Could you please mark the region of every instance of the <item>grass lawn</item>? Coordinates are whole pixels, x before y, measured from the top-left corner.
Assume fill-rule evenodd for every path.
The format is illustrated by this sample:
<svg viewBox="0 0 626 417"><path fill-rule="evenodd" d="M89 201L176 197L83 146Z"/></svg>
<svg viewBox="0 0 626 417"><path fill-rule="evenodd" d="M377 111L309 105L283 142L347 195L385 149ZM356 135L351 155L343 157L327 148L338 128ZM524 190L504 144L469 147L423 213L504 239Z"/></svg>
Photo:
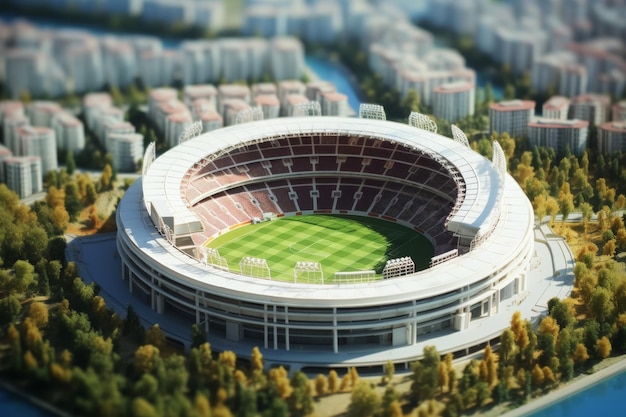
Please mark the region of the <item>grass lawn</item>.
<svg viewBox="0 0 626 417"><path fill-rule="evenodd" d="M239 272L239 261L246 256L265 259L271 271L272 279L291 281L294 274L293 269L298 261L320 262L323 271L325 282L331 282L336 271L346 271L376 270L379 275L388 259L411 256L418 271L427 267L434 250L431 243L423 236L408 228L383 220L358 216L320 215L308 215L304 216L292 216L258 224L246 226L232 231L209 242L208 246L219 250L221 256L225 257L232 272Z"/></svg>

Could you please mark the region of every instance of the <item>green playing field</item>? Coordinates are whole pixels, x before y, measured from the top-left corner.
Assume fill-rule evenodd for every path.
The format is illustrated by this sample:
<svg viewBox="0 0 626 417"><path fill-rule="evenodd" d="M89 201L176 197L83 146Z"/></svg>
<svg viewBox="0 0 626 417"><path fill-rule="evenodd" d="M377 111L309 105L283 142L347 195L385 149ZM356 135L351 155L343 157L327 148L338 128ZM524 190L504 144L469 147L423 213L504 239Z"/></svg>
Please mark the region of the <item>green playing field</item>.
<svg viewBox="0 0 626 417"><path fill-rule="evenodd" d="M294 267L298 261L320 262L326 283L332 282L335 272L346 272L368 270L375 270L379 275L387 260L407 256L412 258L417 270L425 269L434 253L433 245L425 237L410 229L394 223L375 218L341 215L306 215L304 216L292 216L243 227L232 231L211 241L207 247L218 249L221 256L225 257L232 272L240 272L239 263L245 256L265 259L270 269L272 279L292 281L294 276Z"/></svg>

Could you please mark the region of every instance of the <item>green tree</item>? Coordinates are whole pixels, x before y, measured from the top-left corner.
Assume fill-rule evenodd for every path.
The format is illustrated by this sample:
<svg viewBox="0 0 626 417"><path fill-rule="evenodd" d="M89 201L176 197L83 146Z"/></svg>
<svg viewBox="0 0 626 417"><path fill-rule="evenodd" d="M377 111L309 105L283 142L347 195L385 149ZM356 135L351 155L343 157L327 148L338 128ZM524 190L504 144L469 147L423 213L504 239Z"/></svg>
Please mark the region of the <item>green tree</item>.
<svg viewBox="0 0 626 417"><path fill-rule="evenodd" d="M308 379L304 373L297 371L291 380L291 384L293 391L288 400L289 408L292 416L297 417L303 417L312 413L314 408L311 387Z"/></svg>
<svg viewBox="0 0 626 417"><path fill-rule="evenodd" d="M367 381L359 381L353 389L349 406L348 405L347 417L371 417L375 416L379 409L381 404L381 400L375 391Z"/></svg>
<svg viewBox="0 0 626 417"><path fill-rule="evenodd" d="M75 181L69 181L65 186L64 193L65 191L64 204L65 208L69 216L72 221L76 220L77 216L82 208L82 204L80 198L78 194L78 187Z"/></svg>
<svg viewBox="0 0 626 417"><path fill-rule="evenodd" d="M65 164L66 166L66 171L69 176L73 175L76 169L76 165L74 157L74 154L72 150L68 150L70 151L67 151Z"/></svg>
<svg viewBox="0 0 626 417"><path fill-rule="evenodd" d="M18 298L14 295L10 295L0 299L0 325L3 326L12 322L16 319L21 311L21 304Z"/></svg>

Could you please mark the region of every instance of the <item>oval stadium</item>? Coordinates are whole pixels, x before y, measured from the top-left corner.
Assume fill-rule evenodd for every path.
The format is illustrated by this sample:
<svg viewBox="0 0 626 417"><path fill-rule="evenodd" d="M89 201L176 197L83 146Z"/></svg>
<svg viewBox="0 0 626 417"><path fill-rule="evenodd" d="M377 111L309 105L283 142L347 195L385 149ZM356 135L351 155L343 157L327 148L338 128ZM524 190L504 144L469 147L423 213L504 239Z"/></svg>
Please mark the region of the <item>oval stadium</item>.
<svg viewBox="0 0 626 417"><path fill-rule="evenodd" d="M438 134L414 113L407 124L366 117L303 116L254 121L217 129L185 141L155 159L152 145L144 157L143 174L127 191L117 209L117 247L122 265L122 277L132 294L158 313L204 326L214 350L231 350L246 359L255 345L261 349L267 363L281 363L296 369L349 366L377 368L389 361L405 365L421 356L423 343L434 344L438 335L447 335L451 341L438 351L469 352L496 340L509 321L511 312L503 310L529 294L528 276L534 252L534 219L532 206L514 179L506 173L505 156L495 141L491 161L470 149L464 134L453 126L453 139ZM424 268L416 268L410 256L388 257L379 270L350 270L326 273L317 259L296 259L288 273L273 274L272 261L252 254L241 257L238 264L226 261L227 254L210 247L210 242L247 225L277 221L314 214L374 219L423 235L431 245L432 255ZM486 333L474 332L475 326L506 315L505 324ZM254 238L270 252L278 245ZM279 249L272 257L282 257Z"/></svg>

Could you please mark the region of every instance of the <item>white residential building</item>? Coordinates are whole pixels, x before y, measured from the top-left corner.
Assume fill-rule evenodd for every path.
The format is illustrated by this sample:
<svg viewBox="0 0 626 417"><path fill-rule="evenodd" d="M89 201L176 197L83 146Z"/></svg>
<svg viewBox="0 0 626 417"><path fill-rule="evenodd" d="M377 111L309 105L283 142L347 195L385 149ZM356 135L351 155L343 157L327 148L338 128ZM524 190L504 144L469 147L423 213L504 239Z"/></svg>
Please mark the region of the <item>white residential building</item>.
<svg viewBox="0 0 626 417"><path fill-rule="evenodd" d="M48 127L32 126L25 126L17 129L17 136L21 149L20 156L37 156L41 158L41 172L44 174L52 170L56 171L58 169L57 154L57 147L56 138L54 130Z"/></svg>
<svg viewBox="0 0 626 417"><path fill-rule="evenodd" d="M553 119L566 120L568 116L570 100L566 97L562 96L552 96L543 104L542 109L542 117L547 118Z"/></svg>
<svg viewBox="0 0 626 417"><path fill-rule="evenodd" d="M82 102L82 111L86 122L87 128L95 132L96 120L103 109L108 108L113 106L112 96L108 93L99 92L97 93L89 93L84 96Z"/></svg>
<svg viewBox="0 0 626 417"><path fill-rule="evenodd" d="M475 108L475 88L474 84L466 82L457 82L440 85L433 90L433 116L444 119L450 122L454 122L467 116L474 114Z"/></svg>
<svg viewBox="0 0 626 417"><path fill-rule="evenodd" d="M525 137L527 134L527 128L528 124L533 117L535 112L535 101L527 100L511 100L492 103L489 107L490 133L496 132L499 133L507 133L513 137Z"/></svg>
<svg viewBox="0 0 626 417"><path fill-rule="evenodd" d="M107 151L111 154L114 168L120 172L133 172L137 171L137 165L143 156L144 147L143 146L144 139L143 135L136 133L111 133L107 139Z"/></svg>
<svg viewBox="0 0 626 417"><path fill-rule="evenodd" d="M271 74L275 80L280 81L280 80L297 79L301 77L304 71L304 49L302 43L297 38L291 37L280 37L271 40L270 49L270 58Z"/></svg>
<svg viewBox="0 0 626 417"><path fill-rule="evenodd" d="M223 84L218 86L218 90L217 111L221 114L225 121L227 120L225 115L224 108L224 103L229 100L234 99L240 100L248 104L250 103L251 95L250 89L247 85L231 84Z"/></svg>
<svg viewBox="0 0 626 417"><path fill-rule="evenodd" d="M26 113L30 121L33 126L38 126L51 127L54 116L63 111L62 107L57 102L49 101L33 101L26 106Z"/></svg>
<svg viewBox="0 0 626 417"><path fill-rule="evenodd" d="M264 119L274 118L279 117L280 113L280 102L278 98L275 94L262 94L254 97L253 100L254 104L262 110Z"/></svg>
<svg viewBox="0 0 626 417"><path fill-rule="evenodd" d="M85 148L85 137L83 124L79 119L69 112L64 111L54 115L52 122L52 128L54 129L57 140L57 145L59 149L74 152L75 155L79 153Z"/></svg>
<svg viewBox="0 0 626 417"><path fill-rule="evenodd" d="M27 116L21 113L8 115L3 121L3 132L4 144L12 151L14 155L21 155L21 144L17 133L17 129L30 125L30 122Z"/></svg>
<svg viewBox="0 0 626 417"><path fill-rule="evenodd" d="M240 99L233 98L224 100L221 104L223 113L223 119L225 122L225 126L235 125L237 121L237 117L239 113L250 109L251 107L248 102Z"/></svg>
<svg viewBox="0 0 626 417"><path fill-rule="evenodd" d="M189 110L185 109L175 113L168 114L165 119L165 140L170 148L176 146L180 143L180 138L185 129L193 123L193 119Z"/></svg>
<svg viewBox="0 0 626 417"><path fill-rule="evenodd" d="M217 90L215 86L211 84L203 84L199 85L185 85L183 89L183 100L185 104L189 107L193 104L192 103L199 99L205 99L213 104L214 109L217 103Z"/></svg>
<svg viewBox="0 0 626 417"><path fill-rule="evenodd" d="M568 117L571 119L580 119L589 121L591 125L598 126L606 121L609 115L611 100L609 96L597 94L584 94L571 98Z"/></svg>
<svg viewBox="0 0 626 417"><path fill-rule="evenodd" d="M19 157L14 156L2 160L2 169L6 183L8 188L12 190L22 199L39 192L43 191L42 172L41 159L37 156L25 156Z"/></svg>
<svg viewBox="0 0 626 417"><path fill-rule="evenodd" d="M612 120L615 121L626 121L626 100L621 100L613 105L612 110Z"/></svg>
<svg viewBox="0 0 626 417"><path fill-rule="evenodd" d="M216 111L215 104L205 99L198 99L192 103L191 110L194 120L199 120L202 122L203 132L207 132L213 130L223 127L223 117Z"/></svg>
<svg viewBox="0 0 626 417"><path fill-rule="evenodd" d="M589 122L585 120L574 119L568 120L564 120L540 118L534 118L528 125L528 137L530 146L546 147L550 147L554 148L558 155L564 155L567 148L574 154L580 156L587 147L587 142Z"/></svg>
<svg viewBox="0 0 626 417"><path fill-rule="evenodd" d="M612 121L601 124L598 128L598 152L603 153L626 152L626 120L621 121Z"/></svg>
<svg viewBox="0 0 626 417"><path fill-rule="evenodd" d="M336 92L329 92L321 94L321 103L320 101L322 115L329 116L336 116L345 117L349 116L350 110L348 102L348 97L344 94Z"/></svg>
<svg viewBox="0 0 626 417"><path fill-rule="evenodd" d="M12 150L7 147L2 145L0 145L0 182L6 182L5 177L5 171L3 163L4 160L13 156Z"/></svg>

